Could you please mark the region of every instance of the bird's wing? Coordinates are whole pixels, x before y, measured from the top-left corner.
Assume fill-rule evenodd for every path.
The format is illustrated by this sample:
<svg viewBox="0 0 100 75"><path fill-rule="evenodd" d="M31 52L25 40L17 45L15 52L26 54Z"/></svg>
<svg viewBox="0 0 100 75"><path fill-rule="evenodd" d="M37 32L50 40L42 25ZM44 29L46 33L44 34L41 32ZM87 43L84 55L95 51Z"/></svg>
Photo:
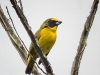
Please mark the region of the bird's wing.
<svg viewBox="0 0 100 75"><path fill-rule="evenodd" d="M35 39L36 37L38 41L39 40L40 36L41 29L39 29L35 34Z"/></svg>
<svg viewBox="0 0 100 75"><path fill-rule="evenodd" d="M35 37L39 40L41 37L40 33L42 29L46 27L46 25L42 25L39 30L35 33ZM38 63L39 64L41 64L42 63L40 59ZM45 53L46 57L49 53L49 52L46 54Z"/></svg>
<svg viewBox="0 0 100 75"><path fill-rule="evenodd" d="M32 41L29 48L29 52L28 57L29 57L30 52L34 57L37 57L37 55L34 49L34 46L32 45ZM38 41L40 37L40 33L41 29L39 29L35 34L35 39L36 37ZM35 55L33 55L33 54L34 54Z"/></svg>

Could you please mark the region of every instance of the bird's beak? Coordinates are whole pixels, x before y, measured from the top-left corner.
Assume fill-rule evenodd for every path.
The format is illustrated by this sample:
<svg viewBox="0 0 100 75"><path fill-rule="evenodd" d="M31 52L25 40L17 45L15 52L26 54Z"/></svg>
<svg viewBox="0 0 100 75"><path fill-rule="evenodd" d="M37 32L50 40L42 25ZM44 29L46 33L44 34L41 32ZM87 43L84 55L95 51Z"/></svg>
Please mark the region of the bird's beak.
<svg viewBox="0 0 100 75"><path fill-rule="evenodd" d="M60 25L62 22L63 21L58 21L57 20L56 25Z"/></svg>

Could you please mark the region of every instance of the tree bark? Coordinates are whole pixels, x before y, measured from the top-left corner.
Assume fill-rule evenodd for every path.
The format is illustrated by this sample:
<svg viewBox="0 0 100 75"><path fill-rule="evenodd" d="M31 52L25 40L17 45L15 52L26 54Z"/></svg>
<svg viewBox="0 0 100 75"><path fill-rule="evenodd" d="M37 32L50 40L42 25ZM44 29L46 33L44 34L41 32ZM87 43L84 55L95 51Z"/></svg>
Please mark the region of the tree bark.
<svg viewBox="0 0 100 75"><path fill-rule="evenodd" d="M92 26L95 15L98 7L99 0L94 0L93 5L92 5L90 13L85 23L83 32L82 33L79 44L77 51L77 53L74 59L71 71L71 75L78 75L80 65L83 53L84 53L85 48L87 44L87 40L90 30Z"/></svg>

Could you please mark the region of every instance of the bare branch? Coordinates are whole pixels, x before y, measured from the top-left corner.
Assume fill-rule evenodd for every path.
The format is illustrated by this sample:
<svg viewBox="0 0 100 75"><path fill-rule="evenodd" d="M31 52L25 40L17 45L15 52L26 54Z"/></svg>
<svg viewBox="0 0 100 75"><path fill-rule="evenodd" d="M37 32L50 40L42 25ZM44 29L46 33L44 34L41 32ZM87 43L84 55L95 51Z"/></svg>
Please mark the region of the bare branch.
<svg viewBox="0 0 100 75"><path fill-rule="evenodd" d="M6 5L7 12L11 21L11 22L16 33L19 39L22 43L27 51L28 51L28 50L24 43L21 39L15 27L12 19L8 10L8 7Z"/></svg>
<svg viewBox="0 0 100 75"><path fill-rule="evenodd" d="M74 60L71 71L71 75L78 75L80 65L83 53L85 49L87 40L91 27L96 13L98 6L99 0L94 0L91 10L90 14L87 19L84 26L84 29L81 36L79 44L77 51L77 53Z"/></svg>
<svg viewBox="0 0 100 75"><path fill-rule="evenodd" d="M11 26L8 22L8 20L4 14L2 8L0 6L0 20L1 24L7 33L11 41L19 53L22 58L24 63L26 64L27 62L27 54L25 49L18 38L15 34Z"/></svg>
<svg viewBox="0 0 100 75"><path fill-rule="evenodd" d="M29 52L23 41L21 39L14 25L13 21L11 17L8 9L6 5L7 12L12 23L14 29L16 33L16 34L23 45L27 51L28 52ZM45 74L46 74L39 66L37 63L37 62L34 61L39 69ZM31 53L30 55L32 56Z"/></svg>
<svg viewBox="0 0 100 75"><path fill-rule="evenodd" d="M7 33L12 43L17 50L21 57L24 63L27 65L27 56L28 56L26 51L24 47L21 42L23 41L20 41L21 39L20 40L18 36L17 38L17 36L14 32L11 26L8 22L8 20L4 14L2 8L0 6L0 22L3 27ZM35 67L34 71L33 69L32 72L36 75L41 75ZM12 21L11 21L12 23L14 22ZM8 13L8 10L7 11ZM9 15L10 17L10 14ZM10 18L11 20L11 17ZM15 29L15 28L14 27L14 29Z"/></svg>
<svg viewBox="0 0 100 75"><path fill-rule="evenodd" d="M20 5L20 9L22 10L23 13L23 9L22 2L21 0L18 1Z"/></svg>
<svg viewBox="0 0 100 75"><path fill-rule="evenodd" d="M32 42L35 48L35 50L38 55L38 57L39 55L41 59L47 72L47 74L53 75L53 71L49 63L45 57L45 55L43 55L42 51L39 46L39 44L38 46L35 38L32 32L27 20L23 13L17 4L16 0L10 0L10 1L12 4L17 14L25 28L28 34L29 35Z"/></svg>
<svg viewBox="0 0 100 75"><path fill-rule="evenodd" d="M9 13L7 6L6 5L7 12L12 23L14 29L19 39L27 51L29 54L29 52L23 41L21 39L15 27L12 19ZM45 74L46 74L39 66L35 60L34 59L32 55L30 54L32 57L38 68Z"/></svg>

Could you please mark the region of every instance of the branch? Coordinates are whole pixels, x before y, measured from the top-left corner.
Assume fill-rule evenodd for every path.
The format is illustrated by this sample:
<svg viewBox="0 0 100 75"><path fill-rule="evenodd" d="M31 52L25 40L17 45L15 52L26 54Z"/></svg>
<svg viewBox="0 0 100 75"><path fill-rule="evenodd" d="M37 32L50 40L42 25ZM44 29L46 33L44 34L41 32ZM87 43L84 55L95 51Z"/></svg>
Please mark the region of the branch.
<svg viewBox="0 0 100 75"><path fill-rule="evenodd" d="M84 29L81 36L79 44L77 51L77 53L74 60L71 71L71 75L78 75L80 65L83 53L84 53L85 48L87 44L87 40L90 30L92 26L93 21L98 7L99 0L94 0L91 10L90 14L87 19L84 26Z"/></svg>
<svg viewBox="0 0 100 75"><path fill-rule="evenodd" d="M20 5L20 9L23 11L22 1L20 0L18 1Z"/></svg>
<svg viewBox="0 0 100 75"><path fill-rule="evenodd" d="M27 20L23 13L17 4L16 0L10 0L10 1L12 4L17 14L21 21L29 36L34 46L35 50L35 51L41 59L43 64L44 64L44 66L47 72L47 74L53 75L53 71L49 63L45 57L45 55L43 55L42 51L39 46L40 45L37 45L36 39L33 34Z"/></svg>
<svg viewBox="0 0 100 75"><path fill-rule="evenodd" d="M12 28L8 21L8 20L4 14L3 10L2 9L0 5L0 22L3 27L8 35L8 36L10 39L12 43L18 52L20 56L25 64L26 66L27 64L27 57L28 55L24 47L21 42ZM39 70L32 70L33 73L35 73L35 75L40 75L38 71Z"/></svg>
<svg viewBox="0 0 100 75"><path fill-rule="evenodd" d="M25 50L17 36L15 34L11 26L8 22L8 20L4 14L2 9L0 5L0 21L3 27L7 33L11 41L19 53L22 58L24 63L26 64L27 62L26 56L27 58L26 50Z"/></svg>

